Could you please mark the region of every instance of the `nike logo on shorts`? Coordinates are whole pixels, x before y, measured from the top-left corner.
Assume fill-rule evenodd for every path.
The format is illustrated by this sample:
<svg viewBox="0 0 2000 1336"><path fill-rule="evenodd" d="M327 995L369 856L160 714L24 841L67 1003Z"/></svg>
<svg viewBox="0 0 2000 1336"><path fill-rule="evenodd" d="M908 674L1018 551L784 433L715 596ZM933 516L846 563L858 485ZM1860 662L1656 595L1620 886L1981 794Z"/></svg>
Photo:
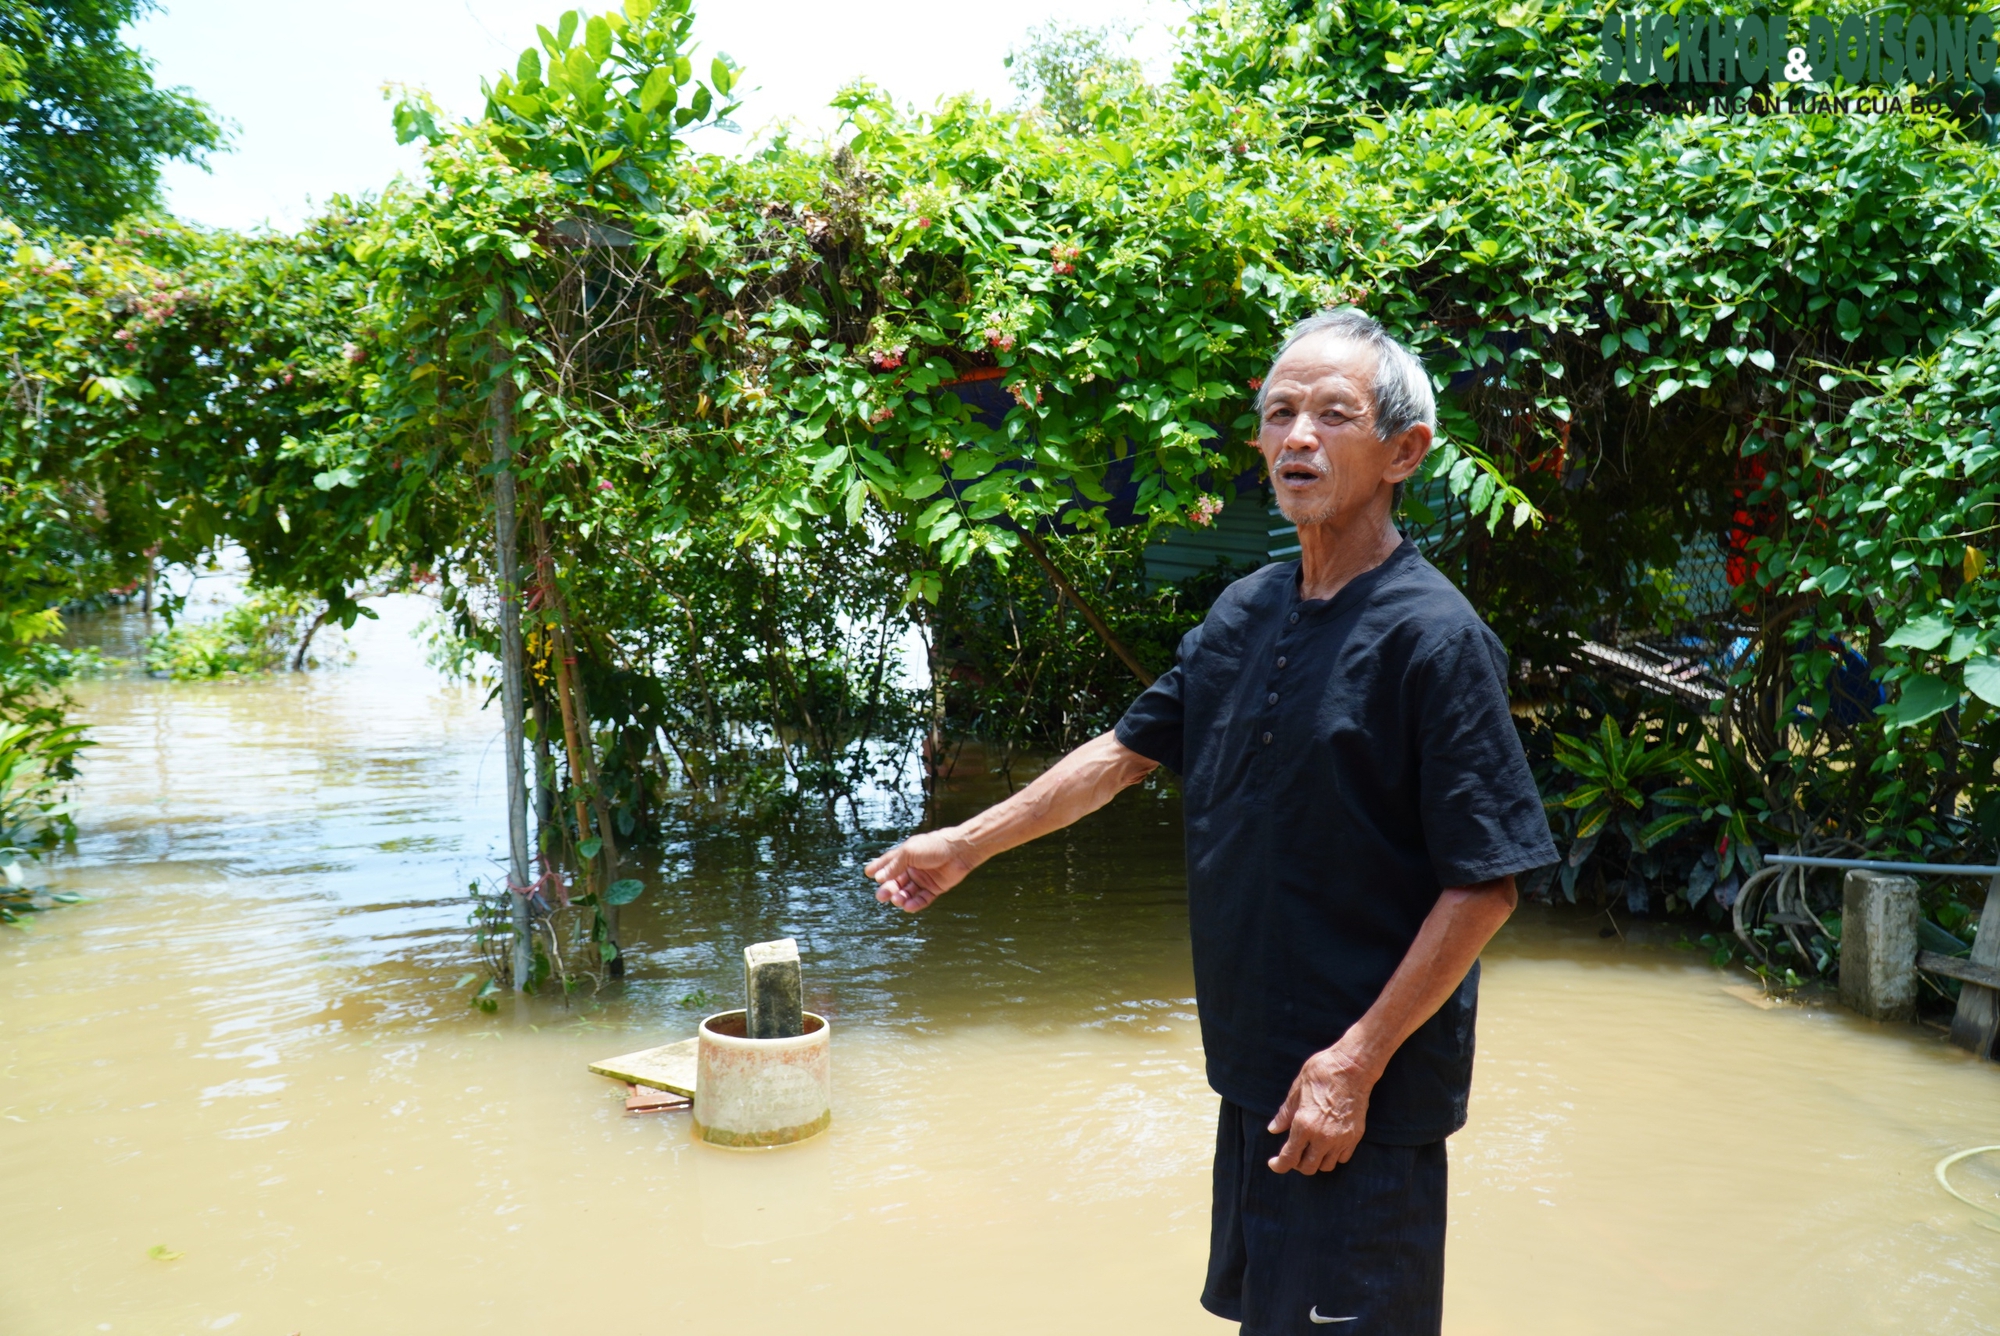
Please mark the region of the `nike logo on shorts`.
<svg viewBox="0 0 2000 1336"><path fill-rule="evenodd" d="M1333 1317L1323 1316L1318 1313L1316 1304L1309 1311L1309 1320L1316 1325L1351 1322L1358 1320L1358 1316Z"/></svg>

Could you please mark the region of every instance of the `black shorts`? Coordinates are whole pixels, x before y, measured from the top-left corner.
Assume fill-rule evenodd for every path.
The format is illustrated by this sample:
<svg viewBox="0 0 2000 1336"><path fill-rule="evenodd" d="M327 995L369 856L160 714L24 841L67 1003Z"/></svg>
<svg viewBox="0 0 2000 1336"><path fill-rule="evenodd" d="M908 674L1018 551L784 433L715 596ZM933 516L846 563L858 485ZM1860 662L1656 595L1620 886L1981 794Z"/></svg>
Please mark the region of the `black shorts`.
<svg viewBox="0 0 2000 1336"><path fill-rule="evenodd" d="M1438 1336L1441 1327L1448 1160L1444 1141L1418 1146L1385 1145L1363 1140L1348 1163L1310 1176L1274 1173L1267 1165L1285 1140L1265 1130L1267 1122L1225 1099L1218 1127L1209 1272L1200 1303L1212 1314L1242 1323L1243 1336L1280 1336L1329 1330L1354 1336Z"/></svg>

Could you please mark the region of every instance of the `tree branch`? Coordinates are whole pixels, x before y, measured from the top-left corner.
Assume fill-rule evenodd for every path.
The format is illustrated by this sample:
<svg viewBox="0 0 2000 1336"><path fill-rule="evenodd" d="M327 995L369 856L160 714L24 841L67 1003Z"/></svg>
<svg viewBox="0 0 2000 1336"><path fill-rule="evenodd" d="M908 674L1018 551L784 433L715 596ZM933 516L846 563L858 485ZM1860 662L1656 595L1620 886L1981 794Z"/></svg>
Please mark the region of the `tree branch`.
<svg viewBox="0 0 2000 1336"><path fill-rule="evenodd" d="M1084 619L1144 687L1151 687L1156 677L1145 670L1134 655L1113 633L1100 615L1087 603L1055 565L1043 543L1025 526L1017 526L1017 531L1030 555L1041 567L1053 585L1079 612Z"/></svg>

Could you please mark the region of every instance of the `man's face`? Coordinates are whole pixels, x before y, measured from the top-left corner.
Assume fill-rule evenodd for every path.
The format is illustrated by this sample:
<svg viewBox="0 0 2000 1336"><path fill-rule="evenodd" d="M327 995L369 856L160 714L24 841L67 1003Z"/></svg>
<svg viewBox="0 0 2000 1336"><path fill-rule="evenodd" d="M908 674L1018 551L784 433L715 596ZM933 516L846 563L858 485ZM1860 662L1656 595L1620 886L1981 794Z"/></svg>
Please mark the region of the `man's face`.
<svg viewBox="0 0 2000 1336"><path fill-rule="evenodd" d="M1281 513L1295 525L1344 524L1362 519L1378 500L1385 506L1394 484L1413 474L1429 446L1431 431L1419 425L1389 441L1377 439L1372 394L1376 355L1365 346L1330 333L1303 339L1281 357L1266 383L1258 442Z"/></svg>

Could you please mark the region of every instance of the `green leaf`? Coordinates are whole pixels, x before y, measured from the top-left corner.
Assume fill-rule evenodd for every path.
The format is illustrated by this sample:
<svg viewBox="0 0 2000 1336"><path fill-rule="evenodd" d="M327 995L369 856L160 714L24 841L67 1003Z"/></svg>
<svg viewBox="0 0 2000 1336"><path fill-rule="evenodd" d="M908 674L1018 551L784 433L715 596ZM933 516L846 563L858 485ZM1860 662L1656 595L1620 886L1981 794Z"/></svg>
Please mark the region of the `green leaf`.
<svg viewBox="0 0 2000 1336"><path fill-rule="evenodd" d="M177 1261L186 1255L182 1252L173 1250L162 1244L156 1244L147 1250L147 1256L152 1259L162 1261Z"/></svg>
<svg viewBox="0 0 2000 1336"><path fill-rule="evenodd" d="M619 949L612 943L607 941L598 943L598 948L601 960L607 963L617 958Z"/></svg>
<svg viewBox="0 0 2000 1336"><path fill-rule="evenodd" d="M1768 372L1775 370L1775 356L1768 350L1759 349L1749 352L1748 358L1750 362Z"/></svg>
<svg viewBox="0 0 2000 1336"><path fill-rule="evenodd" d="M614 906L623 906L636 900L644 891L644 883L638 879L624 878L612 882L606 889L604 897L607 904Z"/></svg>
<svg viewBox="0 0 2000 1336"><path fill-rule="evenodd" d="M532 47L522 52L517 63L516 72L517 82L525 87L540 83L542 69L539 52Z"/></svg>
<svg viewBox="0 0 2000 1336"><path fill-rule="evenodd" d="M604 843L600 837L591 837L581 842L578 846L577 853L583 860L595 859L601 851Z"/></svg>
<svg viewBox="0 0 2000 1336"><path fill-rule="evenodd" d="M475 973L468 973L459 978L454 985L454 989L463 989L468 987L478 980L479 976Z"/></svg>
<svg viewBox="0 0 2000 1336"><path fill-rule="evenodd" d="M1936 613L1928 613L1909 619L1884 642L1887 647L1905 647L1928 651L1937 648L1951 633L1953 624L1950 618Z"/></svg>
<svg viewBox="0 0 2000 1336"><path fill-rule="evenodd" d="M1989 704L2000 706L2000 658L1985 656L1966 662L1964 669L1964 683L1970 692Z"/></svg>
<svg viewBox="0 0 2000 1336"><path fill-rule="evenodd" d="M1698 814L1691 812L1677 812L1663 815L1642 829L1640 836L1642 846L1649 848L1675 831L1697 819Z"/></svg>
<svg viewBox="0 0 2000 1336"><path fill-rule="evenodd" d="M613 35L609 24L601 16L592 16L585 25L585 49L595 62L601 63L609 57L612 45Z"/></svg>
<svg viewBox="0 0 2000 1336"><path fill-rule="evenodd" d="M330 491L340 487L357 487L363 479L352 467L344 466L338 469L317 473L314 477L314 486L321 491Z"/></svg>
<svg viewBox="0 0 2000 1336"><path fill-rule="evenodd" d="M556 35L556 45L558 49L566 49L574 36L581 11L571 10L561 14Z"/></svg>
<svg viewBox="0 0 2000 1336"><path fill-rule="evenodd" d="M1908 728L1936 716L1957 703L1959 693L1937 676L1920 674L1903 681L1898 699L1893 703L1879 708L1891 729Z"/></svg>
<svg viewBox="0 0 2000 1336"><path fill-rule="evenodd" d="M434 142L440 136L435 119L428 109L415 102L406 99L398 103L392 114L392 120L398 144L408 144L419 138Z"/></svg>
<svg viewBox="0 0 2000 1336"><path fill-rule="evenodd" d="M664 67L653 70L647 77L640 90L638 102L641 111L647 113L653 112L674 88L674 82L670 71Z"/></svg>
<svg viewBox="0 0 2000 1336"><path fill-rule="evenodd" d="M717 93L727 95L734 83L734 73L724 59L719 55L711 62L710 81Z"/></svg>
<svg viewBox="0 0 2000 1336"><path fill-rule="evenodd" d="M694 120L703 120L707 118L712 108L712 96L708 87L702 86L697 88L690 105Z"/></svg>

